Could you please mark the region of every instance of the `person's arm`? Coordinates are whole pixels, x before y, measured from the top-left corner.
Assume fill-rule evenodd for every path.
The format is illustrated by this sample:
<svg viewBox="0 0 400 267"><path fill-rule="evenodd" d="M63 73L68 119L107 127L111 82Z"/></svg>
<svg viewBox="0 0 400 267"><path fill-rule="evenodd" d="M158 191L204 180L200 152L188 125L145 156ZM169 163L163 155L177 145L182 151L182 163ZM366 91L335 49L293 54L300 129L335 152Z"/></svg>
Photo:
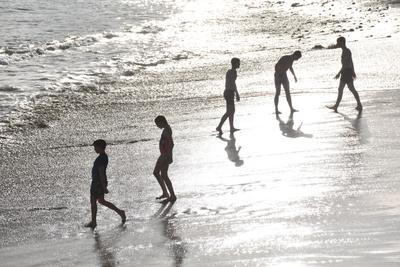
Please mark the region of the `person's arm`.
<svg viewBox="0 0 400 267"><path fill-rule="evenodd" d="M104 193L107 194L108 192L106 181L106 177L105 168L104 166L100 166L99 169L99 173L100 183Z"/></svg>
<svg viewBox="0 0 400 267"><path fill-rule="evenodd" d="M297 82L297 78L294 71L292 65L289 69L293 75L294 77L295 82Z"/></svg>
<svg viewBox="0 0 400 267"><path fill-rule="evenodd" d="M237 88L235 88L236 98L236 99L239 103L240 99L240 96L238 92Z"/></svg>
<svg viewBox="0 0 400 267"><path fill-rule="evenodd" d="M340 70L336 76L333 78L338 79L339 78L342 72L342 69L340 69Z"/></svg>
<svg viewBox="0 0 400 267"><path fill-rule="evenodd" d="M351 57L352 74L352 76L355 80L357 77L355 72L354 65Z"/></svg>

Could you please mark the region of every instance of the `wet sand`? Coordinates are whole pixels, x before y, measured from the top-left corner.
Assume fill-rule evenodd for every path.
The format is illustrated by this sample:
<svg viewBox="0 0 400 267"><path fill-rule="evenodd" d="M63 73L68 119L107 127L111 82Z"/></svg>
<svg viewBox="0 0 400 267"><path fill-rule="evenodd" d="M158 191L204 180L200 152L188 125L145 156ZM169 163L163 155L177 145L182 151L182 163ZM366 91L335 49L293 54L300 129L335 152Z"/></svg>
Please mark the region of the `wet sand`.
<svg viewBox="0 0 400 267"><path fill-rule="evenodd" d="M340 113L335 113L323 107L334 99L335 94L312 94L294 95L294 102L300 110L288 123L288 113L281 114L280 121L272 112L270 101L263 97L244 98L238 106L236 125L241 129L232 136L225 132L220 139L212 129L223 109L223 105L211 111L207 106L198 109L194 116L190 114L179 114L170 118L174 130L176 143L175 160L170 172L179 200L173 205L163 206L155 201L159 189L151 173L157 154L157 128L146 140L137 142L115 142L108 148L110 157L110 193L107 197L127 211L128 220L125 226L120 227L118 216L103 208L99 209L98 228L93 232L81 226L89 217L88 178L82 178L95 156L90 146L49 149L40 160L52 162L48 167L59 182L60 171L66 178L63 185L53 185L64 189L54 199L53 206L66 209L48 209L25 211L39 213L46 218L41 231L30 228L18 231L37 232L38 236L13 246L2 247L0 253L4 266L116 266L252 266L257 265L284 266L396 266L400 263L399 198L400 183L397 176L399 169L397 160L400 153L397 127L399 90L386 92L360 93L366 110L360 117L354 108L355 103L347 91ZM63 203L62 194L77 195L68 203ZM69 188L66 183L77 184L77 178L81 181L80 187ZM42 204L49 208L49 200L45 199ZM282 98L282 110L287 105ZM117 118L124 115L121 110ZM37 170L45 175L45 170Z"/></svg>
<svg viewBox="0 0 400 267"><path fill-rule="evenodd" d="M224 111L224 100L218 97L141 102L134 99L113 97L112 93L99 96L96 103L82 103L44 128L31 129L14 135L2 149L0 157L2 168L0 219L0 257L4 266L205 266L398 266L400 261L399 200L400 183L398 179L400 149L398 128L400 85L397 65L386 64L399 55L397 37L350 42L359 79L355 82L365 108L360 117L355 109L355 101L347 90L338 114L324 107L335 102L337 81L331 79L338 70L340 52L336 50L306 50L303 59L294 65L300 82L292 85L294 106L300 110L290 121L286 100L281 96L280 105L283 113L278 119L273 112L272 61L265 60L261 51L244 53L238 79L239 90L243 92L242 100L237 106L236 126L241 129L233 135L225 132L221 138L213 131ZM107 198L127 211L127 225L120 227L119 216L99 207L98 228L93 232L82 227L90 217L89 202L90 168L96 156L90 144L100 136L108 141L110 193ZM163 206L154 200L160 192L152 171L158 152L159 132L152 119L161 112L166 115L173 128L175 142L174 161L169 172L179 199L173 206ZM158 84L160 90L169 86L192 90L201 87L205 92L222 88L225 66L194 67L193 73L178 72L165 78L162 73L156 73L164 83ZM265 88L265 93L251 94L255 88Z"/></svg>

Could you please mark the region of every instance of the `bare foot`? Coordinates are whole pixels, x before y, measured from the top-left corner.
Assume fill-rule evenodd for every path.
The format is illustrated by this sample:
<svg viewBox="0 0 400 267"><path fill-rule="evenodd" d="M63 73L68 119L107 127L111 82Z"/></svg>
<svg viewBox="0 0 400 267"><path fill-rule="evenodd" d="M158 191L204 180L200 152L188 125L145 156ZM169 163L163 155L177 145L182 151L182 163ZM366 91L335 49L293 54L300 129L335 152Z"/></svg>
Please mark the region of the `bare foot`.
<svg viewBox="0 0 400 267"><path fill-rule="evenodd" d="M171 202L175 202L177 199L177 198L174 194L174 196L172 196L168 199L170 203Z"/></svg>
<svg viewBox="0 0 400 267"><path fill-rule="evenodd" d="M157 200L164 199L162 198L167 198L170 196L168 195L163 194L158 197L156 197Z"/></svg>
<svg viewBox="0 0 400 267"><path fill-rule="evenodd" d="M275 110L276 115L277 114L281 114L282 113L278 110Z"/></svg>
<svg viewBox="0 0 400 267"><path fill-rule="evenodd" d="M293 108L291 109L291 113L298 112L298 110Z"/></svg>
<svg viewBox="0 0 400 267"><path fill-rule="evenodd" d="M355 109L359 111L362 111L363 109L362 105L358 105Z"/></svg>
<svg viewBox="0 0 400 267"><path fill-rule="evenodd" d="M233 129L230 129L231 134L232 133L240 130L236 128L231 128Z"/></svg>
<svg viewBox="0 0 400 267"><path fill-rule="evenodd" d="M334 104L333 106L325 106L329 109L331 109L335 111L336 112L337 112L337 108Z"/></svg>
<svg viewBox="0 0 400 267"><path fill-rule="evenodd" d="M123 225L126 221L126 215L124 210L122 210L121 214L120 214L122 222Z"/></svg>
<svg viewBox="0 0 400 267"><path fill-rule="evenodd" d="M88 223L83 226L85 227L94 229L95 227L96 229L97 224L96 223L91 221L91 222Z"/></svg>
<svg viewBox="0 0 400 267"><path fill-rule="evenodd" d="M217 127L216 130L217 131L220 133L222 133L222 129L219 127Z"/></svg>

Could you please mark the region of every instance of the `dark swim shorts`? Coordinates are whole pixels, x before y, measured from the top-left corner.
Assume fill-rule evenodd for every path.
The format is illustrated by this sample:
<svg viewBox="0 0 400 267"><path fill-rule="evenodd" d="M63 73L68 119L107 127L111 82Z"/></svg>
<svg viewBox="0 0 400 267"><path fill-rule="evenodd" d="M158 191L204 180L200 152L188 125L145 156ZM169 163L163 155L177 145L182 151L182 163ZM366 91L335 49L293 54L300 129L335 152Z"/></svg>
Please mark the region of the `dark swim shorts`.
<svg viewBox="0 0 400 267"><path fill-rule="evenodd" d="M234 105L235 92L232 90L225 90L224 93L224 97L226 101L227 105Z"/></svg>
<svg viewBox="0 0 400 267"><path fill-rule="evenodd" d="M104 192L102 187L100 183L101 182L92 181L90 189L90 194L96 197L100 197L100 196L104 195L105 192ZM107 186L107 182L106 180L106 184Z"/></svg>
<svg viewBox="0 0 400 267"><path fill-rule="evenodd" d="M353 77L353 70L351 69L343 69L341 73L340 81L346 83L353 82L354 78Z"/></svg>

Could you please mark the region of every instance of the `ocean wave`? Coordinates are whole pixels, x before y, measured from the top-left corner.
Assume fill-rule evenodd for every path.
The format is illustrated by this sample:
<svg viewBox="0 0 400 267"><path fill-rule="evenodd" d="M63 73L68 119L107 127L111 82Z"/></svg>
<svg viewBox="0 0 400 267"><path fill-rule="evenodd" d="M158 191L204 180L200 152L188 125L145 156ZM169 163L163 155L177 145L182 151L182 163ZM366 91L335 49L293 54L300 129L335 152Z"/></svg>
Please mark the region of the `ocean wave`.
<svg viewBox="0 0 400 267"><path fill-rule="evenodd" d="M131 64L141 66L147 67L150 66L156 66L161 64L165 64L166 62L166 60L164 59L160 59L162 60L158 60L154 62L147 62L149 63L141 62L130 62Z"/></svg>
<svg viewBox="0 0 400 267"><path fill-rule="evenodd" d="M164 31L164 28L154 25L144 25L146 26L142 26L137 32L137 33L142 34L155 34Z"/></svg>
<svg viewBox="0 0 400 267"><path fill-rule="evenodd" d="M1 86L0 87L0 92L15 92L20 90L19 88L7 85L3 85Z"/></svg>
<svg viewBox="0 0 400 267"><path fill-rule="evenodd" d="M46 50L48 50L53 51L57 49L64 50L77 47L86 46L90 45L97 42L98 41L98 37L94 35L91 35L87 36L82 36L84 37L74 36L68 37L62 41L61 42L57 40L47 43L46 44Z"/></svg>

